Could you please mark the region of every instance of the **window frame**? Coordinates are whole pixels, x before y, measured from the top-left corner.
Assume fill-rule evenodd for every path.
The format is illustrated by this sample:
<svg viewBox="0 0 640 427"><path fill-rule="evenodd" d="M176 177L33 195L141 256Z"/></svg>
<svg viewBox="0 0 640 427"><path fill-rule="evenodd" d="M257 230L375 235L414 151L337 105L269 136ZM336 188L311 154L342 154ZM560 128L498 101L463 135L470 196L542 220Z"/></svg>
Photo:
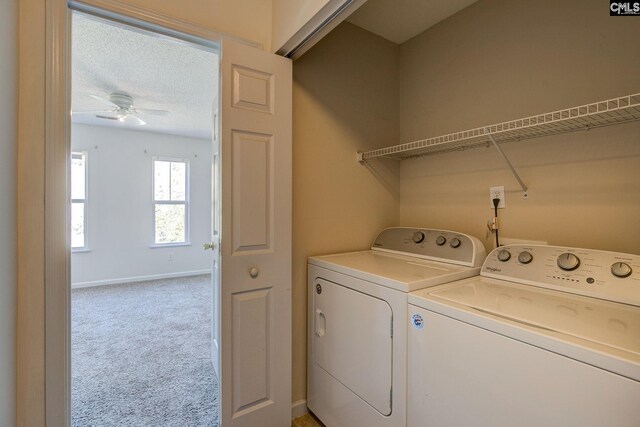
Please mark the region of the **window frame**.
<svg viewBox="0 0 640 427"><path fill-rule="evenodd" d="M89 190L89 168L88 151L71 151L71 160L72 162L75 156L80 156L84 157L84 199L70 198L70 210L69 214L71 220L71 210L74 203L84 203L84 222L83 226L84 236L83 246L78 246L74 247L71 238L71 233L69 234L70 238L69 244L71 248L72 253L81 252L86 252L90 251L89 242L88 223L89 225L88 216ZM70 194L72 194L71 187L70 183ZM69 176L70 181L71 183L71 176Z"/></svg>
<svg viewBox="0 0 640 427"><path fill-rule="evenodd" d="M190 159L174 157L154 156L152 159L151 171L152 179L151 191L152 209L152 235L150 247L155 248L183 246L191 246L190 235ZM185 163L185 201L161 200L156 200L155 195L155 172L156 162L160 161L165 162ZM179 242L157 243L156 240L156 204L173 205L185 205L185 242ZM169 194L171 194L171 188L169 188Z"/></svg>

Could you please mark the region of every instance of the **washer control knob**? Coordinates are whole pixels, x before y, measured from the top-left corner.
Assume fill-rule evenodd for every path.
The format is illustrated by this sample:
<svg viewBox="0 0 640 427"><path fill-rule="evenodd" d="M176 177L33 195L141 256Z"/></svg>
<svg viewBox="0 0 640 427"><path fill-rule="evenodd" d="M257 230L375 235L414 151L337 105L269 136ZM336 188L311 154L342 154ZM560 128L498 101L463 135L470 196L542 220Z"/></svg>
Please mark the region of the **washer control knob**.
<svg viewBox="0 0 640 427"><path fill-rule="evenodd" d="M461 242L459 238L452 238L450 242L450 246L454 248L458 248L461 244Z"/></svg>
<svg viewBox="0 0 640 427"><path fill-rule="evenodd" d="M576 255L567 252L560 255L557 259L557 265L563 270L568 271L572 271L578 268L580 264L580 259Z"/></svg>
<svg viewBox="0 0 640 427"><path fill-rule="evenodd" d="M413 233L413 237L412 238L413 242L417 244L423 242L425 238L425 234L424 233L420 231L417 231Z"/></svg>
<svg viewBox="0 0 640 427"><path fill-rule="evenodd" d="M439 236L436 240L436 244L440 246L444 245L446 242L446 238L443 236Z"/></svg>
<svg viewBox="0 0 640 427"><path fill-rule="evenodd" d="M523 264L529 264L533 259L533 257L531 253L527 251L522 251L518 256L518 261Z"/></svg>
<svg viewBox="0 0 640 427"><path fill-rule="evenodd" d="M505 249L501 249L498 253L497 256L498 260L502 262L504 262L508 261L511 257L511 255L509 251Z"/></svg>
<svg viewBox="0 0 640 427"><path fill-rule="evenodd" d="M622 262L617 262L611 265L611 273L615 276L621 278L625 278L631 275L632 271L632 270L629 264Z"/></svg>

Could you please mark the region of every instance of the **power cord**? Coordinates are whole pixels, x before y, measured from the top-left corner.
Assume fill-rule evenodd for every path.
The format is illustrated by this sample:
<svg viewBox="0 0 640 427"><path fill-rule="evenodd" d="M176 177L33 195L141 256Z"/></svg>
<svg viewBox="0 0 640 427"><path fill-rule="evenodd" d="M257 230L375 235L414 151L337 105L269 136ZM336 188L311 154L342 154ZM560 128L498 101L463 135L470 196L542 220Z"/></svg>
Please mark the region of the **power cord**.
<svg viewBox="0 0 640 427"><path fill-rule="evenodd" d="M495 232L496 248L500 247L499 243L498 220L498 206L500 202L500 198L493 198L492 200L494 207L494 228Z"/></svg>

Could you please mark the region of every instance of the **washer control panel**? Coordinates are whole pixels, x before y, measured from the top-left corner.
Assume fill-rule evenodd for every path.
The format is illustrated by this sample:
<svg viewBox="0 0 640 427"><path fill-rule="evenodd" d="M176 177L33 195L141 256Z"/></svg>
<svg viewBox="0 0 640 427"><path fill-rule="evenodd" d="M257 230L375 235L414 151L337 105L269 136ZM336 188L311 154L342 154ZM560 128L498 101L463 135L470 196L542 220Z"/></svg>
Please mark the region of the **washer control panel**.
<svg viewBox="0 0 640 427"><path fill-rule="evenodd" d="M487 256L484 246L477 238L461 233L445 230L398 227L383 230L376 238L372 246L372 250L386 251L440 261L444 261L472 267L479 267Z"/></svg>
<svg viewBox="0 0 640 427"><path fill-rule="evenodd" d="M482 276L502 279L614 301L640 306L640 255L586 249L552 246L506 245L492 251L487 257L481 271Z"/></svg>

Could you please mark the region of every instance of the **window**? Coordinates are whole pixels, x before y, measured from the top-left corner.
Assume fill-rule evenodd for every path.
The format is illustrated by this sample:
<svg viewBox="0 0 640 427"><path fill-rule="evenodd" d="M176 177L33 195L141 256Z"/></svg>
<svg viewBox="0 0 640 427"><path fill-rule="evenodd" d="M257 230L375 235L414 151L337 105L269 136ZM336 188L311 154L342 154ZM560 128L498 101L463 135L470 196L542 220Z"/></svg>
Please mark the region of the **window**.
<svg viewBox="0 0 640 427"><path fill-rule="evenodd" d="M188 161L171 159L154 159L153 166L154 208L154 245L161 245L184 244L188 243Z"/></svg>
<svg viewBox="0 0 640 427"><path fill-rule="evenodd" d="M71 158L71 243L72 249L87 249L87 153L79 152L73 152Z"/></svg>

